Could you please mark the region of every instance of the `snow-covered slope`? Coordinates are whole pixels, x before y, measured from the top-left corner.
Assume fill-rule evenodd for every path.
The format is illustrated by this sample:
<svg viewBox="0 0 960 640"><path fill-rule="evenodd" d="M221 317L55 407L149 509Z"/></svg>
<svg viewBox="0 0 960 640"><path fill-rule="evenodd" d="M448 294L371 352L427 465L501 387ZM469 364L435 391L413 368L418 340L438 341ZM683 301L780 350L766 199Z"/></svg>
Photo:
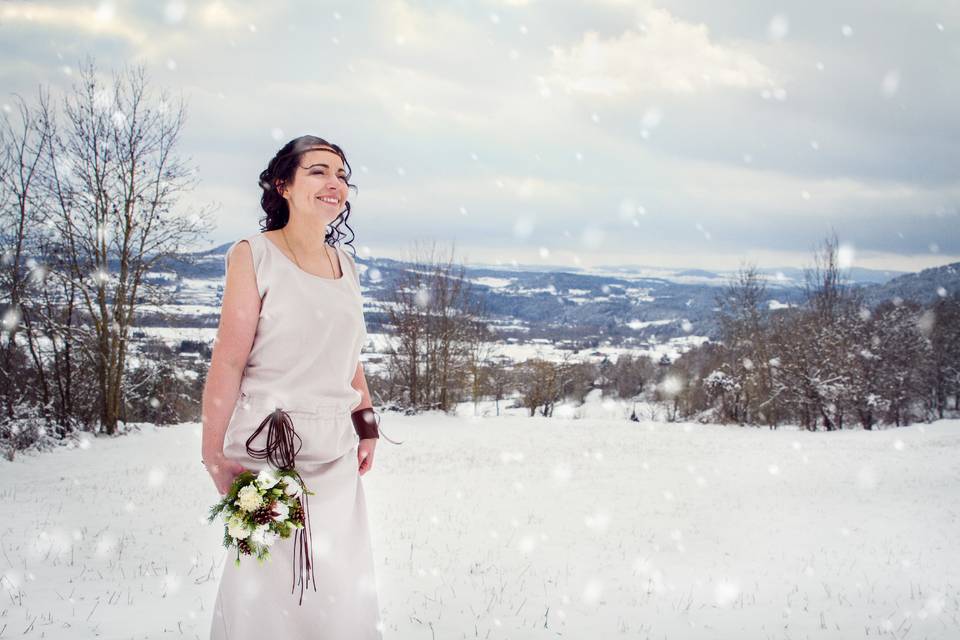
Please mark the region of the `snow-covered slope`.
<svg viewBox="0 0 960 640"><path fill-rule="evenodd" d="M960 420L875 432L816 433L692 424L634 423L617 418L626 408L609 404L561 414L595 416L580 420L509 415L501 418L383 415L383 427L401 446L380 442L373 470L363 478L370 514L385 638L792 638L959 638L958 605L960 485ZM219 528L203 518L217 494L199 462L199 425L152 428L118 438L92 438L79 447L0 462L0 561L4 602L0 609L0 638L207 638L217 580L225 559Z"/></svg>

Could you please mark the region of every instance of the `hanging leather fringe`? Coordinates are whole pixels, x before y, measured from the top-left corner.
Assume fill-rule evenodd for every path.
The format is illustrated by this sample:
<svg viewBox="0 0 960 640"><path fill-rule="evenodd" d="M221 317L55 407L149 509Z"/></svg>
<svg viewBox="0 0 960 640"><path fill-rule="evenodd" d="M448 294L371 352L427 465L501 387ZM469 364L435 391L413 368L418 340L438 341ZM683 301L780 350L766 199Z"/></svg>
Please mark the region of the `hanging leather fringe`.
<svg viewBox="0 0 960 640"><path fill-rule="evenodd" d="M312 580L315 593L316 590L315 574L313 570L312 557L312 536L309 515L309 497L302 493L303 499L299 498L304 515L305 528L295 531L294 538L294 544L295 552L293 562L293 581L291 593L295 590L296 585L300 583L301 587L299 604L302 605L304 589ZM300 480L299 474L297 473L298 480Z"/></svg>
<svg viewBox="0 0 960 640"><path fill-rule="evenodd" d="M296 432L292 421L288 413L277 407L273 412L264 419L246 442L246 451L251 458L261 460L266 459L274 467L281 470L293 471L302 488L306 489L304 481L295 467L295 458L302 446L302 440ZM299 583L301 587L300 600L299 604L302 605L304 589L312 580L315 593L316 585L312 560L312 534L309 516L309 496L303 491L298 499L303 515L304 529L297 529L294 536L293 583L291 594ZM251 444L266 427L267 446L262 449L251 448ZM299 442L294 449L294 438Z"/></svg>
<svg viewBox="0 0 960 640"><path fill-rule="evenodd" d="M291 419L288 413L277 407L272 413L265 418L251 436L246 440L246 449L249 456L255 459L267 459L271 465L278 469L290 470L294 468L296 455L302 447L302 440L295 430ZM252 449L251 444L264 429L267 428L267 443L265 449ZM294 451L294 438L300 442Z"/></svg>

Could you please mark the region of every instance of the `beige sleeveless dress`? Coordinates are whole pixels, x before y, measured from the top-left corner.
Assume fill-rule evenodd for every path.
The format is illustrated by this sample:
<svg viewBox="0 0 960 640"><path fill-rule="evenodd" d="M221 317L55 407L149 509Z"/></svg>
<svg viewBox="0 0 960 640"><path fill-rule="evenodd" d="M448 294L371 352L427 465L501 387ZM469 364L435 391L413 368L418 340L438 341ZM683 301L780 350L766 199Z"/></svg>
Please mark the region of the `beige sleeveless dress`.
<svg viewBox="0 0 960 640"><path fill-rule="evenodd" d="M241 556L241 566L235 566L236 550L225 550L224 565L214 607L211 631L212 640L260 640L264 638L360 640L381 639L378 602L365 498L356 455L357 438L349 414L361 402L361 394L351 385L366 336L359 279L354 261L347 252L337 247L343 277L334 280L304 272L264 235L258 233L233 243L226 255L227 262L234 247L245 240L251 244L261 305L258 327L240 385L240 394L225 434L224 455L256 473L268 463L248 456L245 441L276 406L287 411L303 444L296 457L296 467L312 494L308 504L312 538L314 580L310 582L300 601L301 585L294 586L294 537L275 542L270 558L261 565L252 556ZM250 445L257 450L266 447L266 428Z"/></svg>

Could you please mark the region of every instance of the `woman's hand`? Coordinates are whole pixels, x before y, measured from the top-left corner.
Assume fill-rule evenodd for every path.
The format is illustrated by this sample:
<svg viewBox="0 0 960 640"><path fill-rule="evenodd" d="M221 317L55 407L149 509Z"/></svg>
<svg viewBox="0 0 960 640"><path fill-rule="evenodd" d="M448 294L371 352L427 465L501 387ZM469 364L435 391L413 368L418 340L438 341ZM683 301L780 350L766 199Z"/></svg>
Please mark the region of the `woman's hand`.
<svg viewBox="0 0 960 640"><path fill-rule="evenodd" d="M377 438L366 438L360 440L358 446L358 453L359 473L361 476L371 469L373 465L374 452L377 441Z"/></svg>
<svg viewBox="0 0 960 640"><path fill-rule="evenodd" d="M247 469L240 464L227 458L221 454L212 456L204 459L205 466L215 485L217 490L221 497L225 496L228 492L236 476Z"/></svg>

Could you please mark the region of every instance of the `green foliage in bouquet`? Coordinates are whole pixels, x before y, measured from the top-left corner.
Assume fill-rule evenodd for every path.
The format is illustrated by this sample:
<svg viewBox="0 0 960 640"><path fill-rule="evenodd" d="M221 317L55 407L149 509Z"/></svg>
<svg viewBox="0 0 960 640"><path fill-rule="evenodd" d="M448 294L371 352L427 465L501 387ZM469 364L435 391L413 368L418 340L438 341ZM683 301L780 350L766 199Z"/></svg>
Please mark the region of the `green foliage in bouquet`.
<svg viewBox="0 0 960 640"><path fill-rule="evenodd" d="M266 468L257 474L247 470L237 475L226 495L209 509L208 521L213 522L218 516L224 519L224 533L223 544L225 548L237 547L235 564L239 567L241 555L252 555L261 563L270 557L269 550L277 539L287 539L295 530L304 528L304 516L301 496L314 494L305 487L296 471L291 470Z"/></svg>

